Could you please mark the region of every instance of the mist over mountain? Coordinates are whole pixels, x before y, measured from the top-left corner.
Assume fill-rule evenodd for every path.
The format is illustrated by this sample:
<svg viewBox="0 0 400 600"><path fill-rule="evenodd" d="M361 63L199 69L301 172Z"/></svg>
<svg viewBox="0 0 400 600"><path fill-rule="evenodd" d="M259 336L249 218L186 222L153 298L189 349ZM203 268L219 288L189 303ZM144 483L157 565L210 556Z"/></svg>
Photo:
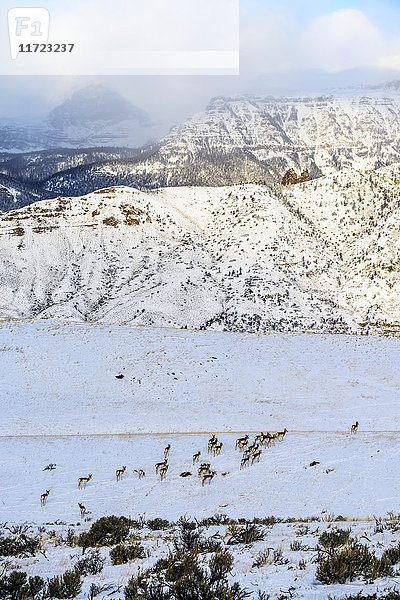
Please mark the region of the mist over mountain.
<svg viewBox="0 0 400 600"><path fill-rule="evenodd" d="M138 108L115 92L100 85L91 85L76 92L62 104L51 111L48 118L49 122L53 127L60 128L71 126L80 127L86 127L99 122L106 122L115 123L126 120L134 120L139 124L145 127L151 126L150 120L147 114L142 110Z"/></svg>
<svg viewBox="0 0 400 600"><path fill-rule="evenodd" d="M122 185L149 189L168 186L221 186L243 184L279 184L288 170L292 169L298 173L306 169L313 178L346 168L375 169L400 161L400 98L397 81L386 84L338 92L330 95L267 97L257 96L217 97L211 100L205 109L174 128L157 143L148 144L139 150L124 147L128 136L135 130L137 142L142 133L152 130L148 116L120 96L100 86L90 86L78 92L51 113L50 118L57 126L48 125L47 131L57 132L57 144L64 138L72 148L0 155L0 173L14 180L13 187L17 188L18 181L42 190L41 196L86 194L103 187ZM36 145L38 139L33 130L14 130L21 144L26 133ZM15 208L12 194L3 199L2 209ZM24 193L19 197L27 204L38 199Z"/></svg>
<svg viewBox="0 0 400 600"><path fill-rule="evenodd" d="M101 85L91 85L74 93L59 106L50 111L46 118L31 125L17 119L0 121L0 151L12 153L63 148L83 148L107 146L137 148L159 138L165 130L162 125L153 123L145 111L135 106L117 93Z"/></svg>

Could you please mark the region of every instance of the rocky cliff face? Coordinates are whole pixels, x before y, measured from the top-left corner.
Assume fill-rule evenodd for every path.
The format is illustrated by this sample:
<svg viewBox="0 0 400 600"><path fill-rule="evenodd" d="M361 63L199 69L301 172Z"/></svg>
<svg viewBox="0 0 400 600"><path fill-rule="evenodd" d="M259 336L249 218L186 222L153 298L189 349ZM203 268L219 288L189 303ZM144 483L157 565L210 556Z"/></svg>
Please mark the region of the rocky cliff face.
<svg viewBox="0 0 400 600"><path fill-rule="evenodd" d="M140 159L133 161L107 163L89 167L74 180L73 174L56 174L46 182L47 189L58 193L73 193L74 188L85 194L95 187L120 184L145 187L193 185L206 186L280 182L288 170L292 169L297 173L307 170L311 179L346 168L375 169L400 161L400 99L395 93L386 97L372 97L344 98L334 96L305 98L215 98L205 111L189 119L183 124L175 128L161 142L159 146Z"/></svg>
<svg viewBox="0 0 400 600"><path fill-rule="evenodd" d="M186 123L172 131L166 139L159 154L170 161L181 155L184 159L188 153L195 155L201 152L226 154L232 149L244 151L265 167L266 171L280 180L288 168L298 170L309 169L311 177L344 168L374 169L398 161L400 156L400 99L395 95L391 97L365 97L348 99L333 96L312 98L241 98L237 99L219 98L213 100L205 112L190 119Z"/></svg>
<svg viewBox="0 0 400 600"><path fill-rule="evenodd" d="M281 183L285 186L292 185L309 181L310 178L308 170L306 169L298 176L295 170L293 169L289 169L284 176Z"/></svg>

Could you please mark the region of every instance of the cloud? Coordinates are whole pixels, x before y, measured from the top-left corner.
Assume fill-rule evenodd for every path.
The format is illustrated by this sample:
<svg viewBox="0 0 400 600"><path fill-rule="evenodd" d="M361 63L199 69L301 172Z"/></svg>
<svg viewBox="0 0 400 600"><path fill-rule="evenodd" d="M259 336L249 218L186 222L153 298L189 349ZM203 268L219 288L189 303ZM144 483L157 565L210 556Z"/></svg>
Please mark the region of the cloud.
<svg viewBox="0 0 400 600"><path fill-rule="evenodd" d="M381 57L375 61L374 66L383 69L399 70L400 72L400 53L398 54L390 55Z"/></svg>
<svg viewBox="0 0 400 600"><path fill-rule="evenodd" d="M72 91L90 83L99 81L120 92L145 109L156 119L175 123L205 106L210 97L217 95L234 95L238 93L284 93L288 90L302 93L337 85L337 81L345 81L347 86L352 84L354 75L350 69L362 66L359 83L381 82L387 79L395 79L400 73L400 38L395 27L397 14L400 20L400 7L394 7L391 12L377 0L361 4L362 0L354 0L354 8L331 10L339 3L333 0L283 0L279 3L274 0L241 0L241 77L191 76L81 77L19 77L0 78L0 117L29 111L42 112L70 95ZM118 27L110 23L104 32L104 13L100 9L107 0L70 0L70 3L58 3L53 17L54 35L58 37L68 37L65 32L73 31L77 38L82 37L88 47L100 42L103 50L107 45L110 50L116 46L116 38L132 40L132 46L144 48L151 43L154 48L163 49L185 44L195 48L216 47L212 39L217 38L221 48L232 48L232 42L228 34L232 29L231 24L235 22L235 13L231 12L228 20L214 17L210 22L201 14L196 21L199 35L194 37L183 24L185 13L198 0L173 0L182 10L181 19L173 24L168 21L172 18L165 0L151 0L150 4L135 0L115 0L116 4L138 4L142 11L134 21L127 19ZM150 7L158 3L163 18L147 27L143 26L151 13ZM0 20L0 66L2 43L4 47L4 55L9 56L6 21L2 32ZM237 0L219 0L218 7L225 6ZM71 6L77 7L81 16L78 20ZM90 28L83 26L92 12ZM7 2L12 0L0 0L0 8ZM112 12L114 1L106 9ZM221 22L227 32L221 34ZM57 23L62 24L57 32ZM27 0L27 5L35 0Z"/></svg>
<svg viewBox="0 0 400 600"><path fill-rule="evenodd" d="M362 10L355 8L348 8L317 15L303 15L301 22L297 13L289 10L287 5L282 9L266 7L256 14L250 11L242 15L241 32L241 42L242 64L247 71L254 75L292 71L304 71L314 69L330 73L352 69L357 67L380 66L400 69L398 58L400 51L400 41L393 39L368 18Z"/></svg>
<svg viewBox="0 0 400 600"><path fill-rule="evenodd" d="M26 8L13 9L10 18L10 31L15 31L15 19L24 17L24 28L13 36L15 53L12 61L8 47L8 35L1 35L8 27L2 20L2 0L0 1L0 73L8 75L53 75L61 73L72 75L119 75L157 71L163 73L181 69L191 72L201 71L212 73L218 68L223 69L232 53L234 61L238 59L239 16L239 0L202 0L148 0L144 3L140 0L88 0L71 0L67 3L58 3L48 9L36 8L32 9ZM46 44L47 40L54 48L58 45L58 52L18 52L19 45L38 42ZM41 30L44 31L43 13L50 20L49 39L38 39L32 25L41 21ZM60 44L71 45L70 51L60 51Z"/></svg>
<svg viewBox="0 0 400 600"><path fill-rule="evenodd" d="M361 66L371 65L387 50L388 42L380 30L372 23L368 19L362 11L357 9L343 9L315 18L301 35L299 41L300 54L303 58L304 64L311 68L318 68L328 71L338 71Z"/></svg>

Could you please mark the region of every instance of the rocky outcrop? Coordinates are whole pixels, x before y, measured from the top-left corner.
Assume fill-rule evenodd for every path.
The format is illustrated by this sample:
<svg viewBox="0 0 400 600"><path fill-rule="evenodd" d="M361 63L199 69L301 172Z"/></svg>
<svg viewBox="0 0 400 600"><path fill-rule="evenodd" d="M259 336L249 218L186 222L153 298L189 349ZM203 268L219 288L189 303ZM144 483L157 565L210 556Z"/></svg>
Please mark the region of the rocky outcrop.
<svg viewBox="0 0 400 600"><path fill-rule="evenodd" d="M296 171L293 169L289 169L285 174L281 182L283 184L282 185L286 186L305 182L310 180L310 178L309 171L306 169L302 171L299 177L297 175Z"/></svg>

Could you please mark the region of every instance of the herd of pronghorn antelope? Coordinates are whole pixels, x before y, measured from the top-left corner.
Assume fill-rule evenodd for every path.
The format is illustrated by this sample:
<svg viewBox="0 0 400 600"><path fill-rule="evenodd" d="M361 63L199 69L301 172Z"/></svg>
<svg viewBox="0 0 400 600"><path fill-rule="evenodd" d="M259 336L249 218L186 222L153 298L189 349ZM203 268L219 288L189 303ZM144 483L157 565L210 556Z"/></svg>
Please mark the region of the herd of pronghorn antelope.
<svg viewBox="0 0 400 600"><path fill-rule="evenodd" d="M286 427L283 431L278 431L273 433L267 432L268 433L261 432L260 434L256 435L253 442L249 444L249 436L247 435L236 440L235 449L242 451L242 456L240 464L240 470L255 462L259 462L262 454L263 448L271 447L277 441L282 441L287 433Z"/></svg>
<svg viewBox="0 0 400 600"><path fill-rule="evenodd" d="M260 461L263 450L272 446L278 441L283 441L288 431L286 428L281 431L271 432L261 432L255 436L253 441L251 442L248 434L236 439L235 450L242 451L242 457L240 461L240 470L253 464ZM203 488L206 482L210 485L211 481L217 474L216 470L212 470L210 462L201 462L197 470ZM155 463L155 474L163 481L166 477L169 467L168 461L171 448L169 443L164 450L164 458L162 461ZM221 454L223 443L219 441L215 434L208 440L207 453L211 454L215 457ZM78 489L85 488L92 478L92 474L87 474L89 475L78 478ZM117 482L121 481L126 470L126 465L121 468L117 469L115 473ZM46 490L40 497L42 507L46 505L50 490ZM194 465L200 462L201 451L198 451L192 455L192 464ZM143 479L146 475L144 469L136 469L132 471L138 475L139 480ZM350 434L357 434L359 423L357 420L350 428ZM82 503L78 503L81 514L82 520L87 512L85 507Z"/></svg>

